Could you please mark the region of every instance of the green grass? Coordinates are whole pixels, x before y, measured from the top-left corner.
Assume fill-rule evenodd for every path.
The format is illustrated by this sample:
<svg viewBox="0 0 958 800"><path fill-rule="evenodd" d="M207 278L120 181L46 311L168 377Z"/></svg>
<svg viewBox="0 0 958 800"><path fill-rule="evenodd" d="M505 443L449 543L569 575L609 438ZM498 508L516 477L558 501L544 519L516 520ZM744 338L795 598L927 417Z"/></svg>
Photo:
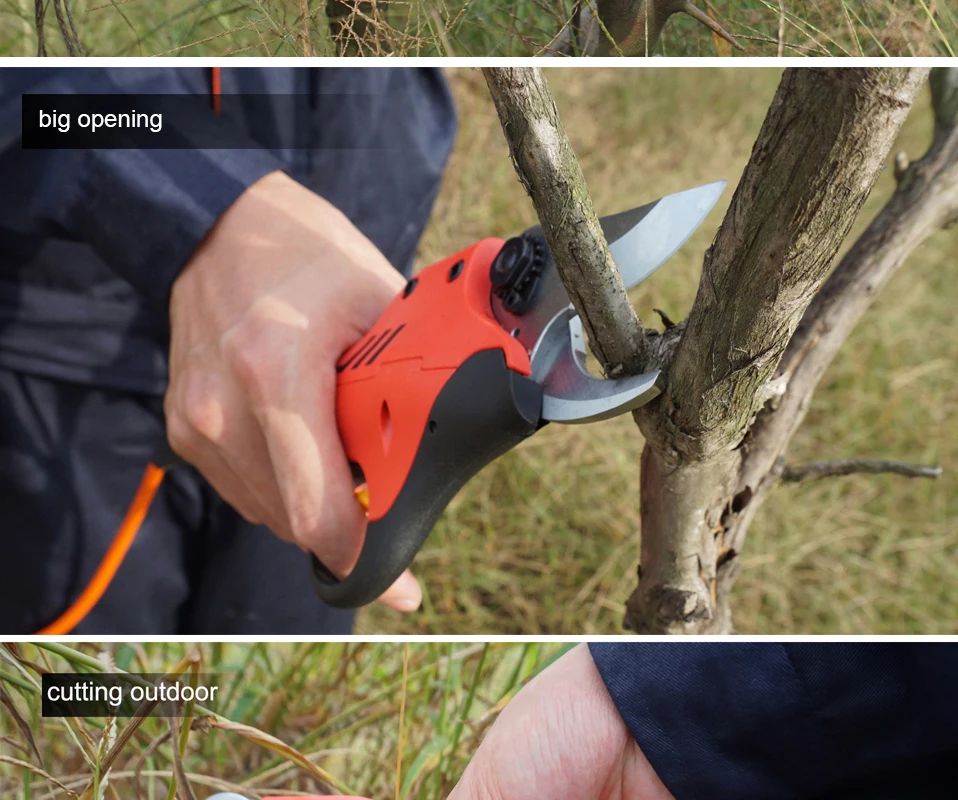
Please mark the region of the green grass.
<svg viewBox="0 0 958 800"><path fill-rule="evenodd" d="M62 672L88 672L112 664L124 671L162 673L174 668L183 658L199 654L198 671L215 676L223 701L210 708L222 719L251 727L243 733L203 723L211 715L197 708L181 762L199 800L217 791L236 791L254 797L280 793L316 793L331 789L381 800L395 797L437 800L449 793L496 714L523 685L569 647L555 644L241 644L155 644L17 645L22 662L0 645L0 690L5 690L30 735L21 730L7 708L0 715L0 797L22 800L69 796L64 788L51 796L51 783L35 770L39 766L69 789L80 794L104 768L98 746L111 721L40 717L39 668ZM157 800L167 798L174 761L169 720L152 716L141 721L118 720L113 734L118 742L127 726L134 725L131 737L112 763L103 797L112 800L139 797ZM299 753L330 776L325 784L294 762ZM264 733L295 749L280 755L264 746ZM399 709L405 697L401 771L396 775L400 740ZM138 793L134 777L139 762L143 770ZM403 681L404 648L408 648L407 678ZM32 752L31 736L43 762Z"/></svg>
<svg viewBox="0 0 958 800"><path fill-rule="evenodd" d="M793 441L790 458L795 464L855 455L942 464L946 472L938 482L879 476L854 476L777 489L752 526L733 603L737 628L746 633L957 633L958 627L958 340L954 327L958 249L958 228L938 233L911 258L863 319L820 385L807 420ZM638 508L640 435L628 417L585 426L551 425L481 473L455 498L414 564L427 593L423 610L407 618L375 606L361 613L358 630L369 633L619 633L626 600L635 583L640 521ZM737 182L778 81L775 70L590 70L550 70L547 77L601 214L721 177ZM510 235L534 222L534 212L514 174L491 101L478 73L458 69L451 74L463 124L454 156L421 250L420 264L428 264L488 234ZM646 325L655 323L654 306L681 320L692 304L704 253L731 196L731 187L706 222L674 259L632 295ZM897 144L915 158L925 151L930 133L929 97L921 97ZM859 232L889 196L893 183L889 168L858 219Z"/></svg>
<svg viewBox="0 0 958 800"><path fill-rule="evenodd" d="M744 55L949 56L958 48L958 10L947 0L784 0L784 15L777 0L712 0L715 15L746 47ZM74 15L83 47L89 55L297 55L303 53L303 17L301 0L73 0ZM570 16L574 0L395 0L375 21L381 40L393 53L402 55L521 56L540 54ZM0 55L34 55L37 49L33 0L0 0ZM675 15L669 23L656 53L671 56L713 56L727 53L707 29L685 15ZM323 0L308 0L309 15L306 24L314 54L333 55ZM67 54L51 6L46 15L46 42L51 55Z"/></svg>

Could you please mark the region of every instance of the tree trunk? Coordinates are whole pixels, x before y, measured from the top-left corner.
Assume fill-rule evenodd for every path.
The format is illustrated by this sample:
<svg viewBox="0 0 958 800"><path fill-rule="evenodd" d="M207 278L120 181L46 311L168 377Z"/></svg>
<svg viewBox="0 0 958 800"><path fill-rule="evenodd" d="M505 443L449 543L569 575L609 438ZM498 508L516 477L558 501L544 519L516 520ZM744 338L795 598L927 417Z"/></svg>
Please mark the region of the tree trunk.
<svg viewBox="0 0 958 800"><path fill-rule="evenodd" d="M687 320L659 335L645 334L646 346L638 359L628 361L630 370L660 368L667 373L665 393L634 415L646 439L641 472L642 547L639 585L628 601L626 626L643 633L712 633L732 630L728 599L746 530L761 500L781 478L781 456L825 367L874 295L913 247L956 215L958 184L954 115L958 114L958 82L952 73L936 81L937 135L926 158L905 170L894 198L817 294L837 252L882 169L888 153L928 71L919 69L802 69L786 71L724 221L707 255L695 303ZM567 157L536 158L540 143L565 141L546 84L531 70L486 70L521 182L531 194L570 297L580 294L590 267L582 253L598 253L592 267L605 275L608 249L574 250L561 230L567 218L553 212L566 206L568 195L587 203L585 185ZM591 336L605 335L592 317L605 320L620 303L617 291L586 292L592 300L576 305ZM620 331L611 335L617 349L632 339Z"/></svg>
<svg viewBox="0 0 958 800"><path fill-rule="evenodd" d="M735 495L749 495L752 501L728 516L724 538L728 547L738 552L758 508L781 478L788 444L804 418L817 385L854 326L911 253L937 231L958 221L958 68L938 68L931 75L935 130L932 144L922 158L910 166L902 153L896 160L897 191L840 262L807 309L779 364L775 381L782 387L781 394L761 410L751 430L735 485ZM717 588L718 602L725 609L736 571L730 570L720 574ZM923 477L938 477L940 468L924 468Z"/></svg>
<svg viewBox="0 0 958 800"><path fill-rule="evenodd" d="M668 385L663 395L635 416L647 440L641 485L643 517L641 578L627 605L626 626L641 632L680 633L727 632L732 628L727 596L735 575L746 528L737 522L755 512L757 483L740 480L751 452L747 435L761 409L782 387L772 382L782 355L873 186L926 73L907 69L792 69L784 75L724 221L706 257L697 296L670 366Z"/></svg>

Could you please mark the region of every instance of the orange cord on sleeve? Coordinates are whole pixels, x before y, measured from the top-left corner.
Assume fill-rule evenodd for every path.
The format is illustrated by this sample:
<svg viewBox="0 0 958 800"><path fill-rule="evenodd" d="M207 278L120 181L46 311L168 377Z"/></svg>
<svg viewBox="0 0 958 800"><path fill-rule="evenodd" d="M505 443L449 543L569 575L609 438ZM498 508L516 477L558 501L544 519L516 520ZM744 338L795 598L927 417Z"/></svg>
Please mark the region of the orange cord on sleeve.
<svg viewBox="0 0 958 800"><path fill-rule="evenodd" d="M38 632L38 635L65 635L70 633L87 615L103 596L115 576L139 530L165 474L164 470L150 463L145 471L133 500L115 536L92 578L74 603L55 621Z"/></svg>
<svg viewBox="0 0 958 800"><path fill-rule="evenodd" d="M136 536L166 472L153 464L148 464L136 494L112 542L92 578L75 602L55 621L38 632L38 635L65 635L70 633L89 613L104 594L115 576ZM211 67L211 100L214 113L219 115L221 108L221 75L219 67Z"/></svg>

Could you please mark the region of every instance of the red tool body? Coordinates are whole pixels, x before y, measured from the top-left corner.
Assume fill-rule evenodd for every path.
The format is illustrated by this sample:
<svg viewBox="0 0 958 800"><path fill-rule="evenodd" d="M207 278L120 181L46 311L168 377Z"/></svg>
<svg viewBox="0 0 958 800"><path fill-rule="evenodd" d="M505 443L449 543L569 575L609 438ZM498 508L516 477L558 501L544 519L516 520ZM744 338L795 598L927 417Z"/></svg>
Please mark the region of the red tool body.
<svg viewBox="0 0 958 800"><path fill-rule="evenodd" d="M354 607L371 602L387 589L412 559L452 496L481 468L541 427L542 388L530 378L530 356L524 345L500 325L492 311L490 269L505 241L490 237L421 271L391 303L372 330L344 353L337 365L337 417L340 435L349 460L369 488L368 525L360 558L349 576L340 582L313 556L314 585L321 598L334 606Z"/></svg>
<svg viewBox="0 0 958 800"><path fill-rule="evenodd" d="M421 271L393 301L367 336L344 353L337 366L337 418L342 441L349 460L360 467L369 489L368 519L373 522L386 516L408 478L421 441L429 426L431 409L447 381L468 358L483 350L501 350L508 368L524 377L530 374L530 358L523 346L501 327L493 315L490 300L489 268L504 243L502 239L488 238Z"/></svg>

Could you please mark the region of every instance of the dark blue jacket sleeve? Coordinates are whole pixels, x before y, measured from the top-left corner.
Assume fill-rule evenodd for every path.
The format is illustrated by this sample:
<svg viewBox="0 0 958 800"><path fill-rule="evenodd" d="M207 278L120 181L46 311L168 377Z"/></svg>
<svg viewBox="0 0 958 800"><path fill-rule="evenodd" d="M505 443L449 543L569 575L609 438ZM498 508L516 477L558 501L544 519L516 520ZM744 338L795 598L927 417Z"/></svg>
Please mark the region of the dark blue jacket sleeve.
<svg viewBox="0 0 958 800"><path fill-rule="evenodd" d="M610 694L644 754L677 800L823 800L827 798L958 797L949 763L958 762L958 646L950 644L830 643L682 643L592 643L589 648Z"/></svg>
<svg viewBox="0 0 958 800"><path fill-rule="evenodd" d="M282 168L279 160L267 150L260 148L236 150L71 150L23 151L23 157L32 159L27 186L23 177L0 182L0 203L10 229L35 234L51 233L87 242L122 277L130 283L157 309L166 312L171 285L201 240L217 220L247 187L269 173ZM117 70L83 68L61 69L6 69L0 72L0 150L19 146L22 93L124 93L159 94L210 91L203 77L209 71L132 68Z"/></svg>

